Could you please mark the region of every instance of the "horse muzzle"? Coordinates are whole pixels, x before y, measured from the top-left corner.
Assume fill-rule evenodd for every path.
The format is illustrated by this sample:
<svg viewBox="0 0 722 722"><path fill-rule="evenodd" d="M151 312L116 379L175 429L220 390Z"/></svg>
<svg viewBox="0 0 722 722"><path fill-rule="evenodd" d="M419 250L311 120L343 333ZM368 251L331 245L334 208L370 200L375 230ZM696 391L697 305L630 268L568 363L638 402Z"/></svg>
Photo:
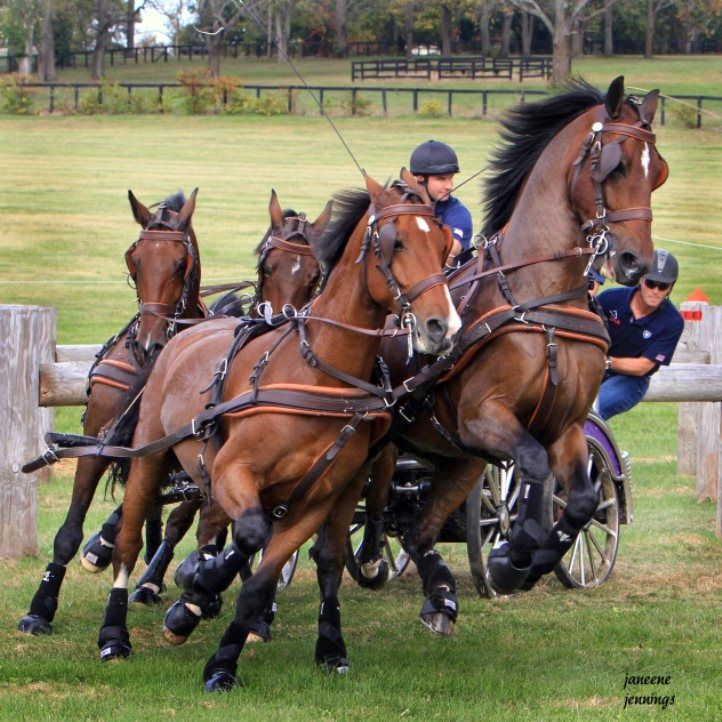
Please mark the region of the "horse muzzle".
<svg viewBox="0 0 722 722"><path fill-rule="evenodd" d="M634 253L627 251L615 255L612 265L614 272L616 281L621 284L627 286L633 286L637 284L641 278L648 271L648 265L644 262Z"/></svg>

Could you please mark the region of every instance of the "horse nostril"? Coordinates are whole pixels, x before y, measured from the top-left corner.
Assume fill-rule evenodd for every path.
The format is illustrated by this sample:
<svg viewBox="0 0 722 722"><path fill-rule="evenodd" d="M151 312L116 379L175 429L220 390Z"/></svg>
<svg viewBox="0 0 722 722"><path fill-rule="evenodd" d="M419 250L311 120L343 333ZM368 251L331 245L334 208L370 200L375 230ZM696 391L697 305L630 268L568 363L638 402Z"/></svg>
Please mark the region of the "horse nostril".
<svg viewBox="0 0 722 722"><path fill-rule="evenodd" d="M448 330L448 326L446 322L437 318L430 318L425 323L426 332L428 336L434 343L439 344L446 336Z"/></svg>
<svg viewBox="0 0 722 722"><path fill-rule="evenodd" d="M630 252L623 252L619 258L619 268L624 276L628 281L635 282L645 273L647 269L645 264L640 262L639 258L634 254Z"/></svg>

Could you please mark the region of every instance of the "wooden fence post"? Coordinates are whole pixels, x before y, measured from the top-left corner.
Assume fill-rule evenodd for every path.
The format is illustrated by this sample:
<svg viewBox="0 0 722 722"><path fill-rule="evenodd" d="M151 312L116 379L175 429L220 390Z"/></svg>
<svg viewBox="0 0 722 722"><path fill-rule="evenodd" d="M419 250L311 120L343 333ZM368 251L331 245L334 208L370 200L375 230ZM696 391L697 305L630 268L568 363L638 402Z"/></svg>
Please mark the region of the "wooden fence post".
<svg viewBox="0 0 722 722"><path fill-rule="evenodd" d="M49 307L4 305L0 309L0 338L4 338L0 350L0 406L5 432L0 439L0 557L18 558L24 554L37 554L36 485L38 479L49 478L50 469L30 475L23 474L20 469L24 463L39 455L45 447L43 439L45 432L51 429L53 418L51 409L42 409L38 406L39 394L40 364L54 361L56 316L55 309Z"/></svg>

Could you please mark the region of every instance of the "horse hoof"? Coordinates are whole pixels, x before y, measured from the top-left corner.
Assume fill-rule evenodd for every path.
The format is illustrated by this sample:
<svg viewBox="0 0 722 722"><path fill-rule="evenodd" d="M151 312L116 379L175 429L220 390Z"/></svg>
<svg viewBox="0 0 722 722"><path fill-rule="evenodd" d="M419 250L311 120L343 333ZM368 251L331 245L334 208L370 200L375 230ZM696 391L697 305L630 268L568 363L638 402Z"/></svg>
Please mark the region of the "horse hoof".
<svg viewBox="0 0 722 722"><path fill-rule="evenodd" d="M260 620L252 625L246 640L247 643L264 643L270 641L271 636L270 627L265 621Z"/></svg>
<svg viewBox="0 0 722 722"><path fill-rule="evenodd" d="M110 640L104 644L100 651L99 655L101 662L105 662L127 658L131 655L131 645L120 640Z"/></svg>
<svg viewBox="0 0 722 722"><path fill-rule="evenodd" d="M207 692L226 692L231 690L238 682L237 678L228 671L222 669L214 671L209 679L204 682L204 690Z"/></svg>
<svg viewBox="0 0 722 722"><path fill-rule="evenodd" d="M347 674L350 666L350 662L346 657L334 656L333 657L329 657L319 662L319 666L328 674Z"/></svg>
<svg viewBox="0 0 722 722"><path fill-rule="evenodd" d="M389 566L385 559L381 558L373 562L359 564L359 568L357 578L357 582L360 587L374 590L382 588L386 583L389 577Z"/></svg>
<svg viewBox="0 0 722 722"><path fill-rule="evenodd" d="M215 594L213 595L205 596L200 604L202 615L202 619L207 620L216 618L221 612L223 604L223 600L220 594Z"/></svg>
<svg viewBox="0 0 722 722"><path fill-rule="evenodd" d="M101 572L109 566L112 560L113 550L113 545L110 545L102 539L100 532L96 532L88 541L84 547L80 559L80 563L85 570L91 573L97 573Z"/></svg>
<svg viewBox="0 0 722 722"><path fill-rule="evenodd" d="M141 586L136 588L134 592L130 596L128 602L150 607L160 605L163 600L158 594L148 587Z"/></svg>
<svg viewBox="0 0 722 722"><path fill-rule="evenodd" d="M505 595L510 594L521 589L528 577L531 569L531 565L524 567L518 567L513 564L509 555L509 548L507 543L495 549L493 549L489 556L488 565L490 582L495 591L499 594Z"/></svg>
<svg viewBox="0 0 722 722"><path fill-rule="evenodd" d="M426 628L436 635L449 637L453 635L454 631L454 621L446 614L439 612L428 614L420 614L420 621Z"/></svg>
<svg viewBox="0 0 722 722"><path fill-rule="evenodd" d="M19 631L37 636L40 635L47 635L51 634L51 627L50 622L36 614L29 614L20 620L18 627Z"/></svg>
<svg viewBox="0 0 722 722"><path fill-rule="evenodd" d="M165 616L163 630L164 638L171 644L175 646L183 644L193 632L200 622L201 616L190 609L186 603L181 600L177 600L168 610Z"/></svg>

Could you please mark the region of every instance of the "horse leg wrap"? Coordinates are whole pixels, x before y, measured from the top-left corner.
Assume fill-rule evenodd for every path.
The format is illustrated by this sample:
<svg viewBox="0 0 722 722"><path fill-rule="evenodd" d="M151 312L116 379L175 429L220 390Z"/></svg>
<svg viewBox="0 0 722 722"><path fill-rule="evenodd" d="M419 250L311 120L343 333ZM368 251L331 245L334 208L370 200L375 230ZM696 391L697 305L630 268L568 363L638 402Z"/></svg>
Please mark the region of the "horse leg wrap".
<svg viewBox="0 0 722 722"><path fill-rule="evenodd" d="M99 634L98 643L101 661L106 661L130 655L132 646L126 624L128 603L128 594L127 589L115 588L110 591L104 621Z"/></svg>
<svg viewBox="0 0 722 722"><path fill-rule="evenodd" d="M152 560L155 556L163 541L162 536L162 518L146 519L146 545L145 560L146 564L150 564Z"/></svg>
<svg viewBox="0 0 722 722"><path fill-rule="evenodd" d="M366 523L361 551L357 559L358 569L357 583L364 588L377 589L383 586L389 578L389 567L387 561L383 557L381 549L381 541L384 524L383 520L370 520Z"/></svg>
<svg viewBox="0 0 722 722"><path fill-rule="evenodd" d="M163 540L158 548L145 572L137 584L135 590L129 599L129 603L139 603L147 605L160 604L161 600L158 594L164 587L163 578L173 557L173 548L167 540Z"/></svg>
<svg viewBox="0 0 722 722"><path fill-rule="evenodd" d="M42 634L49 634L51 630L50 625L54 618L57 609L59 592L66 572L66 567L52 562L47 566L38 589L31 603L29 613L20 622L18 628L22 631L37 635Z"/></svg>
<svg viewBox="0 0 722 722"><path fill-rule="evenodd" d="M522 485L519 514L511 532L511 541L509 552L513 564L518 568L530 567L532 553L542 545L544 538L544 532L541 525L544 501L544 482L527 482Z"/></svg>
<svg viewBox="0 0 722 722"><path fill-rule="evenodd" d="M102 526L100 531L93 534L83 548L81 556L81 564L85 570L94 573L104 570L111 563L117 528L122 516L122 505L110 515Z"/></svg>
<svg viewBox="0 0 722 722"><path fill-rule="evenodd" d="M422 557L419 569L426 598L419 616L425 618L431 615L442 614L455 623L458 613L458 601L455 593L456 589L455 580L449 568L437 552L431 551Z"/></svg>
<svg viewBox="0 0 722 722"><path fill-rule="evenodd" d="M567 519L563 516L553 527L542 547L534 552L530 574L526 585L529 589L541 576L552 571L558 565L562 558L575 542L580 530L572 526Z"/></svg>
<svg viewBox="0 0 722 722"><path fill-rule="evenodd" d="M249 629L233 621L224 634L218 649L206 664L203 673L204 687L207 692L227 691L237 684L236 672L238 659L245 643Z"/></svg>
<svg viewBox="0 0 722 722"><path fill-rule="evenodd" d="M492 550L488 560L488 566L491 584L497 593L506 595L515 592L523 587L530 572L531 562L524 566L517 566L512 559L509 542L505 542Z"/></svg>
<svg viewBox="0 0 722 722"><path fill-rule="evenodd" d="M318 636L315 651L315 660L317 664L324 665L327 672L346 673L350 665L345 644L341 633L340 608L337 597L323 599L320 606L318 621Z"/></svg>
<svg viewBox="0 0 722 722"><path fill-rule="evenodd" d="M229 587L235 577L248 561L248 556L237 549L235 545L231 545L215 557L200 558L198 567L198 571L193 580L193 589L205 593L219 593Z"/></svg>
<svg viewBox="0 0 722 722"><path fill-rule="evenodd" d="M257 619L249 624L249 631L259 637L265 642L270 641L271 635L271 631L270 627L273 622L277 608L275 600L268 609Z"/></svg>

